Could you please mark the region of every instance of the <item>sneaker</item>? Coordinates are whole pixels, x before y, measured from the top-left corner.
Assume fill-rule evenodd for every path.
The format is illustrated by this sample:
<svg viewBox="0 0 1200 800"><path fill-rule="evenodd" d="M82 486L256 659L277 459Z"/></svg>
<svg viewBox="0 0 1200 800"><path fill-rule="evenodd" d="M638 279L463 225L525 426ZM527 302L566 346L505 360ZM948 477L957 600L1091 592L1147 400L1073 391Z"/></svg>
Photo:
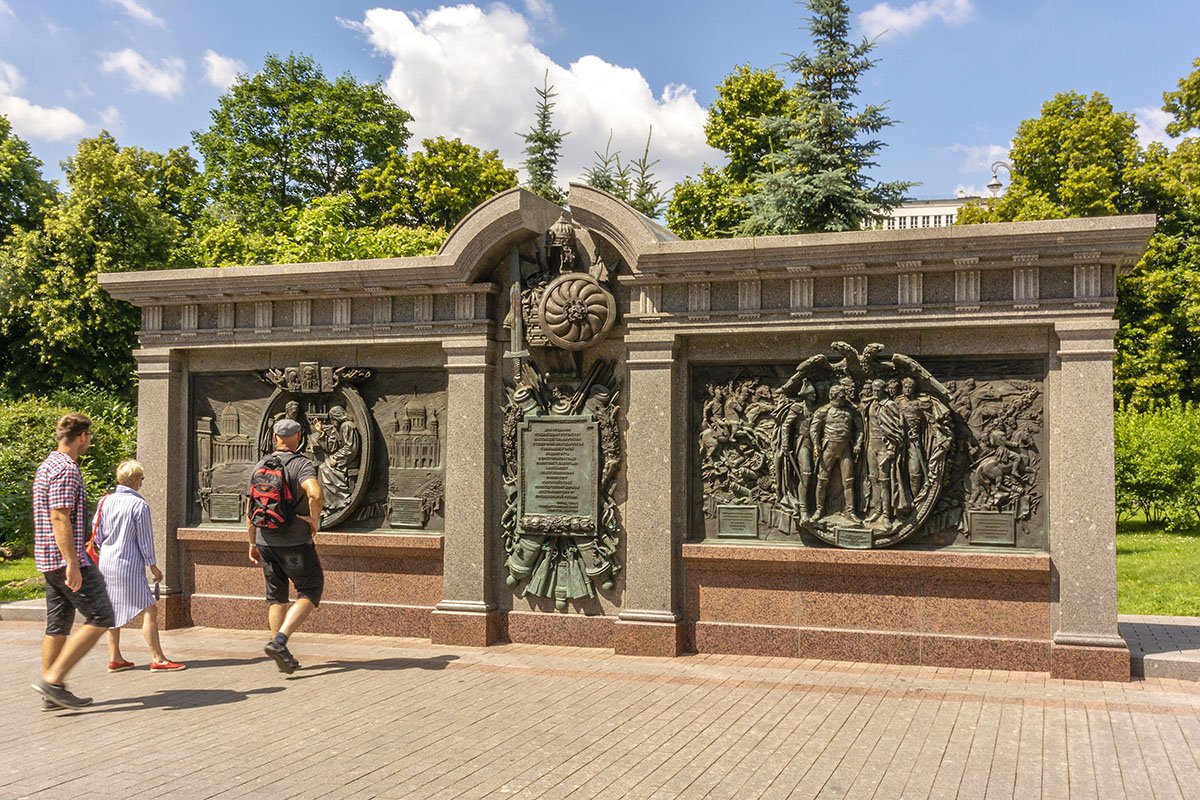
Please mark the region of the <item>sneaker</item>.
<svg viewBox="0 0 1200 800"><path fill-rule="evenodd" d="M160 661L151 661L148 669L153 672L180 671L186 669L186 665L168 660Z"/></svg>
<svg viewBox="0 0 1200 800"><path fill-rule="evenodd" d="M45 699L60 708L71 710L85 707L92 704L93 699L89 697L78 697L63 686L58 686L48 683L44 679L40 679L31 685L37 691L43 695Z"/></svg>
<svg viewBox="0 0 1200 800"><path fill-rule="evenodd" d="M124 671L131 669L135 666L132 662L120 660L122 661L110 661L107 668L109 673L114 673Z"/></svg>
<svg viewBox="0 0 1200 800"><path fill-rule="evenodd" d="M273 639L264 646L264 652L275 661L280 672L287 674L291 674L300 666L298 662L285 645L277 644Z"/></svg>
<svg viewBox="0 0 1200 800"><path fill-rule="evenodd" d="M43 697L41 701L41 709L43 712L52 711L56 711L60 710L59 706L53 703L47 698Z"/></svg>

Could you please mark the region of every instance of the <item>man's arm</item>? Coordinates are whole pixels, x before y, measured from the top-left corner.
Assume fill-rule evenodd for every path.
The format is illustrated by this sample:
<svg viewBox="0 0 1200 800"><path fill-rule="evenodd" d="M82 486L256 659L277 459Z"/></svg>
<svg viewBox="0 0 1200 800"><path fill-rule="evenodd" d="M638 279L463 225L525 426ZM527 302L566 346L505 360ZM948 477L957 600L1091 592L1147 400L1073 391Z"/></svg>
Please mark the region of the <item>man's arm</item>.
<svg viewBox="0 0 1200 800"><path fill-rule="evenodd" d="M71 516L72 508L50 508L51 523L56 544L66 563L65 581L68 587L73 591L77 591L82 585L82 578L78 556L75 546L73 526Z"/></svg>
<svg viewBox="0 0 1200 800"><path fill-rule="evenodd" d="M259 553L256 542L256 527L250 518L250 499L247 495L246 511L248 542L248 555L251 562L256 565L260 565L260 560Z"/></svg>
<svg viewBox="0 0 1200 800"><path fill-rule="evenodd" d="M317 477L306 478L301 483L301 487L305 492L308 499L308 516L299 516L299 518L308 522L312 535L318 533L320 520L323 510L323 492Z"/></svg>

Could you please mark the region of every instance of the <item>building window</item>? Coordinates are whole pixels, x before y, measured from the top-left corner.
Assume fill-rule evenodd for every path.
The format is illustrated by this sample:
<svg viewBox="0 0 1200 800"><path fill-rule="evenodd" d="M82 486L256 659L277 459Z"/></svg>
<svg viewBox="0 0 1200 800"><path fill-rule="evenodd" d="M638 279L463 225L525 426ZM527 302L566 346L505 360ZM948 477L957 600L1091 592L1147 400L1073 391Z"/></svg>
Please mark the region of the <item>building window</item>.
<svg viewBox="0 0 1200 800"><path fill-rule="evenodd" d="M955 216L954 214L947 214L946 217L946 225L949 226L954 224Z"/></svg>
<svg viewBox="0 0 1200 800"><path fill-rule="evenodd" d="M886 226L888 230L893 230L896 226L896 221L894 217L889 217L887 220Z"/></svg>
<svg viewBox="0 0 1200 800"><path fill-rule="evenodd" d="M926 228L930 226L930 215L922 215L922 222L921 227Z"/></svg>
<svg viewBox="0 0 1200 800"><path fill-rule="evenodd" d="M905 229L907 226L907 217L903 216L898 218L898 225L899 229Z"/></svg>

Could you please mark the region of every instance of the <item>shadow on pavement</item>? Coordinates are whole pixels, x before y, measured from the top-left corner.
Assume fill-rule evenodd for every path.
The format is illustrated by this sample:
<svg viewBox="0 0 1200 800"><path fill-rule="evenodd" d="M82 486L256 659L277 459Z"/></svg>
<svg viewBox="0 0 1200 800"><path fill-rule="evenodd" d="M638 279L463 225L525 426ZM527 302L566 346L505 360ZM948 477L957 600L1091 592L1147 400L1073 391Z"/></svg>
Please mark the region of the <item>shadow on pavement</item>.
<svg viewBox="0 0 1200 800"><path fill-rule="evenodd" d="M450 662L458 660L458 656L450 655L441 655L427 658L391 658L368 661L350 661L340 660L323 663L301 668L302 674L290 675L289 680L319 677L363 670L386 671L408 669L440 670L446 668Z"/></svg>
<svg viewBox="0 0 1200 800"><path fill-rule="evenodd" d="M267 656L260 656L259 657L237 658L199 659L185 659L184 662L189 670L196 669L233 666L241 666L262 663L272 661Z"/></svg>
<svg viewBox="0 0 1200 800"><path fill-rule="evenodd" d="M64 714L62 716L154 709L179 710L221 705L242 701L253 695L264 695L284 691L284 687L265 687L244 691L225 689L172 689L160 691L154 694L130 698L119 698L98 702L86 710Z"/></svg>

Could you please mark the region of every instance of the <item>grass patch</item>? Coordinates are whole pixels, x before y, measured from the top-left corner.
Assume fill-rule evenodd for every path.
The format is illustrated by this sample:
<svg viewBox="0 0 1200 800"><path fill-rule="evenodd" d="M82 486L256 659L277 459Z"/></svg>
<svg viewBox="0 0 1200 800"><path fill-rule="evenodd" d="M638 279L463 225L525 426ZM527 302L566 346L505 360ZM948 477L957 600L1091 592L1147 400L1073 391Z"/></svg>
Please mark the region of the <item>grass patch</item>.
<svg viewBox="0 0 1200 800"><path fill-rule="evenodd" d="M24 558L7 560L0 562L0 602L9 602L30 599L44 596L44 580L36 568L33 556Z"/></svg>
<svg viewBox="0 0 1200 800"><path fill-rule="evenodd" d="M1165 532L1158 526L1136 518L1118 526L1117 544L1118 609L1120 613L1177 616L1200 616L1200 529L1177 532Z"/></svg>

